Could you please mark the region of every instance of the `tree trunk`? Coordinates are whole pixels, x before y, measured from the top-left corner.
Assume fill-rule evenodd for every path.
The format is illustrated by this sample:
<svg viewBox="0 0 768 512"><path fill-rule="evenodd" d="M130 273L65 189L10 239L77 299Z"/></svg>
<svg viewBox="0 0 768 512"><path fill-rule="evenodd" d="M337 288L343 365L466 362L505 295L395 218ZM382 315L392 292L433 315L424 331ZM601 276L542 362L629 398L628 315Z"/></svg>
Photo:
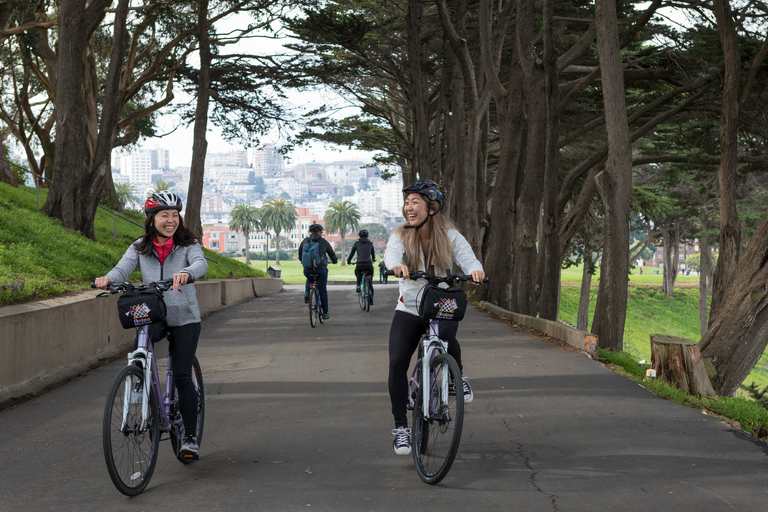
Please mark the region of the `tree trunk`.
<svg viewBox="0 0 768 512"><path fill-rule="evenodd" d="M559 249L559 233L560 227L558 209L559 182L558 178L559 156L559 93L557 63L557 56L554 45L553 22L554 0L544 0L543 16L544 28L544 62L546 81L546 126L544 188L542 207L542 231L543 237L539 239L539 253L538 278L541 283L538 308L539 317L556 321L559 304L561 257Z"/></svg>
<svg viewBox="0 0 768 512"><path fill-rule="evenodd" d="M422 69L423 63L422 55L421 32L425 4L418 0L409 0L406 22L408 33L408 67L413 125L412 130L413 135L412 160L411 172L421 178L428 178L433 179L433 165L432 148L430 143L429 128L428 102L425 92L427 86Z"/></svg>
<svg viewBox="0 0 768 512"><path fill-rule="evenodd" d="M346 266L345 251L345 233L342 231L340 231L341 245L340 250L341 258L339 259L341 266Z"/></svg>
<svg viewBox="0 0 768 512"><path fill-rule="evenodd" d="M281 242L280 236L281 230L277 229L275 231L275 238L274 238L276 250L275 262L275 266L279 265L280 251L280 240Z"/></svg>
<svg viewBox="0 0 768 512"><path fill-rule="evenodd" d="M708 238L706 235L699 238L700 249L699 290L699 306L700 334L703 338L706 333L708 328L708 307L707 300L710 281L711 265L711 260L710 251L708 243ZM702 231L708 230L708 223L702 221ZM706 215L705 208L702 213L703 216Z"/></svg>
<svg viewBox="0 0 768 512"><path fill-rule="evenodd" d="M720 224L719 255L714 274L710 318L710 322L716 317L738 262L741 242L741 233L736 201L736 182L738 143L740 62L740 56L735 25L728 0L714 0L713 5L725 64L720 125L720 137L721 159L718 172L720 203Z"/></svg>
<svg viewBox="0 0 768 512"><path fill-rule="evenodd" d="M208 13L208 0L198 0L198 39L200 58L200 67L198 81L198 93L194 129L191 167L187 201L185 212L185 222L188 229L198 237L202 237L203 232L200 214L204 182L205 162L207 151L207 137L208 113L210 96L212 55L211 53L207 19Z"/></svg>
<svg viewBox="0 0 768 512"><path fill-rule="evenodd" d="M700 342L702 356L711 362L710 374L715 391L720 395L732 395L754 367L761 356L768 342L768 259L768 212L767 210L736 268L716 316L710 315L709 329Z"/></svg>
<svg viewBox="0 0 768 512"><path fill-rule="evenodd" d="M714 397L715 393L707 374L699 349L698 343L692 340L659 334L650 334L651 348L651 369L656 371L657 378L675 386L685 393L689 395Z"/></svg>
<svg viewBox="0 0 768 512"><path fill-rule="evenodd" d="M673 296L674 288L678 271L677 264L679 260L679 234L678 223L676 222L669 226L662 228L663 246L664 262L662 288L662 292L671 297Z"/></svg>
<svg viewBox="0 0 768 512"><path fill-rule="evenodd" d="M585 252L580 293L579 306L577 317L577 329L584 331L588 331L589 308L589 304L591 288L592 270L592 264L587 264L586 258L593 258Z"/></svg>
<svg viewBox="0 0 768 512"><path fill-rule="evenodd" d="M245 261L246 265L250 266L250 257L249 236L249 231L244 229L243 233L245 238L245 253L246 259Z"/></svg>
<svg viewBox="0 0 768 512"><path fill-rule="evenodd" d="M595 8L598 52L600 64L609 152L605 169L596 178L596 183L601 195L605 211L604 247L597 301L592 333L598 335L600 347L620 351L623 347L623 336L626 313L629 240L629 209L632 177L631 146L627 115L621 58L619 49L618 26L615 1L610 0L597 0Z"/></svg>
<svg viewBox="0 0 768 512"><path fill-rule="evenodd" d="M4 143L4 139L0 137L0 182L7 183L14 187L18 187L18 181L12 169L10 164L6 161L8 157L6 153Z"/></svg>

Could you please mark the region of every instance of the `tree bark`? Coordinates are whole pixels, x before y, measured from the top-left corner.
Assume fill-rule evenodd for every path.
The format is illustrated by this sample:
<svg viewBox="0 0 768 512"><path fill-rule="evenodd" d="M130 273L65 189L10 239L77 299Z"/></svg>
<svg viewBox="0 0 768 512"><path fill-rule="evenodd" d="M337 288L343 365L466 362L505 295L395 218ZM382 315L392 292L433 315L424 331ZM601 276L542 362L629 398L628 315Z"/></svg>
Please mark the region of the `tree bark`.
<svg viewBox="0 0 768 512"><path fill-rule="evenodd" d="M700 334L703 338L708 328L708 306L707 301L709 290L711 267L711 258L708 240L708 236L704 235L699 238L700 257L699 282L699 306ZM709 228L709 215L708 208L705 204L701 211L701 231L706 233Z"/></svg>
<svg viewBox="0 0 768 512"><path fill-rule="evenodd" d="M713 4L725 64L720 125L721 162L718 172L720 203L720 224L719 255L714 274L710 318L710 322L717 316L726 290L729 285L738 262L741 245L741 232L736 201L736 181L738 142L739 104L740 58L736 30L730 6L728 0L714 0Z"/></svg>
<svg viewBox="0 0 768 512"><path fill-rule="evenodd" d="M605 210L604 247L599 288L592 333L598 335L600 347L617 351L622 350L625 319L626 315L629 238L629 210L632 174L630 134L627 119L623 74L619 44L616 5L612 0L597 0L595 8L598 52L600 62L609 150L605 170L596 177L596 184L601 195Z"/></svg>
<svg viewBox="0 0 768 512"><path fill-rule="evenodd" d="M557 57L554 45L553 20L554 10L554 0L544 0L543 15L545 80L546 84L546 119L545 162L542 208L542 227L541 232L543 236L539 240L539 254L538 277L541 283L539 296L538 311L540 317L551 320L556 320L559 306L560 272L562 259L559 249L559 232L560 228L558 206L559 182L558 178L559 158L559 95Z"/></svg>
<svg viewBox="0 0 768 512"><path fill-rule="evenodd" d="M582 278L580 292L579 307L577 317L577 330L587 331L589 318L589 304L591 288L592 271L593 267L591 253L589 256L585 251ZM587 264L586 258L590 258L590 264Z"/></svg>
<svg viewBox="0 0 768 512"><path fill-rule="evenodd" d="M695 341L659 334L650 334L651 346L651 369L656 371L657 378L675 386L685 393L689 395L715 397L715 392L709 380L700 352L699 346Z"/></svg>
<svg viewBox="0 0 768 512"><path fill-rule="evenodd" d="M422 178L434 179L434 172L432 150L430 142L430 131L425 79L422 69L423 64L421 38L421 28L423 24L424 2L417 0L409 0L406 20L408 43L408 64L410 95L413 123L412 131L413 135L413 156L411 173Z"/></svg>
<svg viewBox="0 0 768 512"><path fill-rule="evenodd" d="M202 238L203 234L202 224L200 216L204 181L205 163L207 151L207 130L211 80L211 73L210 69L212 58L208 33L208 0L198 0L198 39L200 58L200 66L198 82L198 93L195 120L193 134L193 146L187 202L185 210L185 220L187 228L198 237Z"/></svg>
<svg viewBox="0 0 768 512"><path fill-rule="evenodd" d="M716 316L710 316L709 329L700 342L702 355L706 361L711 362L710 375L715 391L720 395L732 395L754 367L762 355L768 340L768 212L766 211L736 268Z"/></svg>
<svg viewBox="0 0 768 512"><path fill-rule="evenodd" d="M5 150L4 141L4 137L0 136L0 182L7 183L14 187L18 187L18 182L10 164L6 160L8 157Z"/></svg>
<svg viewBox="0 0 768 512"><path fill-rule="evenodd" d="M662 228L664 262L662 286L662 292L671 297L673 296L674 288L678 271L680 234L678 224L676 221L670 225Z"/></svg>

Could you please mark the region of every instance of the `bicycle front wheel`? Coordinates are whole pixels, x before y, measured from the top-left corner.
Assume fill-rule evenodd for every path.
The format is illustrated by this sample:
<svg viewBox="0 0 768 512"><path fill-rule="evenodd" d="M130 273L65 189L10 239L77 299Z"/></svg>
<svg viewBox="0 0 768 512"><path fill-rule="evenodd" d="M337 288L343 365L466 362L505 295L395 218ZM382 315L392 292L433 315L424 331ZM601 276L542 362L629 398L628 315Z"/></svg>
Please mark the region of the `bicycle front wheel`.
<svg viewBox="0 0 768 512"><path fill-rule="evenodd" d="M311 286L310 290L309 303L309 307L310 323L313 328L317 325L318 318L319 304L319 299L317 289Z"/></svg>
<svg viewBox="0 0 768 512"><path fill-rule="evenodd" d="M192 377L197 396L196 436L199 447L202 443L205 409L205 396L202 372L196 355L193 360L192 369ZM179 426L171 429L170 437L173 450L175 455L179 461L185 464L190 463L195 459L190 457L188 458L180 456L180 449L186 436L185 428L180 413L178 400L171 407L170 419L172 423L179 421ZM171 400L174 401L178 396L178 392L175 385L173 384Z"/></svg>
<svg viewBox="0 0 768 512"><path fill-rule="evenodd" d="M122 493L128 496L133 496L142 492L148 484L156 465L160 435L159 411L154 390L150 385L147 425L142 429L142 410L144 371L137 366L131 365L123 369L114 382L109 392L104 412L103 423L103 451L108 471L114 485Z"/></svg>
<svg viewBox="0 0 768 512"><path fill-rule="evenodd" d="M359 304L362 310L365 311L366 307L365 294L366 296L364 282L361 282L360 292L359 290L358 295Z"/></svg>
<svg viewBox="0 0 768 512"><path fill-rule="evenodd" d="M423 383L417 393L413 416L413 455L418 474L423 481L429 484L437 484L446 476L452 465L458 450L463 426L464 400L463 393L451 393L451 386L455 381L461 390L462 379L460 370L455 360L449 354L439 354L431 361L427 387ZM429 411L423 411L423 392L429 393Z"/></svg>

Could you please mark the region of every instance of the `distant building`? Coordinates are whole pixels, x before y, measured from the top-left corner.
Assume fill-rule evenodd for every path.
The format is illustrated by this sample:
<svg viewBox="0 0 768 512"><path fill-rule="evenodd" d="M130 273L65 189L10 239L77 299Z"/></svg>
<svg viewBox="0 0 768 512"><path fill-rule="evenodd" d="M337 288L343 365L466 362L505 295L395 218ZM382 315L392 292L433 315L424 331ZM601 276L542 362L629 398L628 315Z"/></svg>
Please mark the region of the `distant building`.
<svg viewBox="0 0 768 512"><path fill-rule="evenodd" d="M283 176L284 170L284 159L280 147L269 144L265 144L253 151L254 170L256 175L265 178L278 178Z"/></svg>

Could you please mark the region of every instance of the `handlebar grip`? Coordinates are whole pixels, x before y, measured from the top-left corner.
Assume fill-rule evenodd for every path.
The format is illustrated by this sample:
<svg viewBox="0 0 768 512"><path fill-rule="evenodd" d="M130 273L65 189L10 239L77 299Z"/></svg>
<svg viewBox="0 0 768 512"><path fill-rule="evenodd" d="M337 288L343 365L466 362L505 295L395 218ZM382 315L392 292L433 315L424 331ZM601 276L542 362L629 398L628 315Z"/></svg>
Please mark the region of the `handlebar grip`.
<svg viewBox="0 0 768 512"><path fill-rule="evenodd" d="M90 285L90 287L96 289L96 286L94 282L91 282Z"/></svg>
<svg viewBox="0 0 768 512"><path fill-rule="evenodd" d="M394 276L394 272L393 271L388 269L389 270L384 271L383 275L388 276Z"/></svg>

